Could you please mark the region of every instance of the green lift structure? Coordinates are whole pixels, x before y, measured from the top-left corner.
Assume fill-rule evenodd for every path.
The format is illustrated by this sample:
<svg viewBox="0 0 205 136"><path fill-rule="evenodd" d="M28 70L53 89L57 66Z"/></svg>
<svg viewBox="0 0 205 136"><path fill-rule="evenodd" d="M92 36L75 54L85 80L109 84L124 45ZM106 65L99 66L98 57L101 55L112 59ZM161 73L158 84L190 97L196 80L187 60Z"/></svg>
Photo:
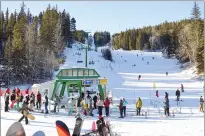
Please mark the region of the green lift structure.
<svg viewBox="0 0 205 136"><path fill-rule="evenodd" d="M86 87L92 86L93 85L97 85L98 87L99 92L103 99L105 98L106 92L105 94L106 90L107 79L104 78L102 79L95 69L85 68L72 68L68 69L61 69L59 73L57 74L57 78L54 83L53 93L51 99L52 101L54 97L54 93L55 95L60 88L59 98L60 97L64 96L64 93L66 89L69 98L70 94L72 91L72 90L70 87L76 86L75 87L79 92L81 94L84 87L84 92L86 91ZM101 86L104 85L104 88Z"/></svg>

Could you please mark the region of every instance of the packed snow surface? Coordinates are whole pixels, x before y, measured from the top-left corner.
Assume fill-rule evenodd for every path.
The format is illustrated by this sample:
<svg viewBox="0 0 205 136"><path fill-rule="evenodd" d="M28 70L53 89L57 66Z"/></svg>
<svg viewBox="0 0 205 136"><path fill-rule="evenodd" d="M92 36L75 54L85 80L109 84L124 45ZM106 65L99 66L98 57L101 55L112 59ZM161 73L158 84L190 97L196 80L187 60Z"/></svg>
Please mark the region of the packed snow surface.
<svg viewBox="0 0 205 136"><path fill-rule="evenodd" d="M199 111L199 99L202 94L203 97L203 82L192 80L192 72L183 72L177 64L177 59L164 59L161 52L124 51L120 50L112 51L114 62L111 62L103 59L100 52L90 51L88 53L88 61L95 61L94 65L88 65L89 68L94 68L102 77L106 77L108 80L107 90L111 90L113 94L114 104L118 105L120 97L128 100L127 113L127 117L120 119L119 116L119 110L116 108L111 110L111 116L108 118L113 126L113 131L123 136L204 136L204 114ZM25 125L25 121L23 119L22 123L26 132L27 136L32 136L36 131L40 130L45 132L46 136L58 136L55 126L55 120L63 120L67 125L72 133L75 123L75 117L67 115L64 110L61 110L59 114L51 114L45 115L41 113L32 113L37 118L33 121L29 120L29 125ZM64 68L85 67L85 50L78 50L80 43L74 44L72 49L68 48L65 49L64 53L67 57L65 63L59 68ZM4 112L4 100L1 96L1 136L5 135L9 126L14 122L18 120L22 115L16 111L11 111L7 113ZM163 104L165 92L169 92L170 106L171 117L164 117ZM93 121L96 121L97 116L85 118L82 129L82 133L91 131ZM147 119L145 116L136 116L135 109L136 111L135 104L138 97L142 99L143 104L142 111L143 114L148 113ZM185 92L180 94L183 101L179 102L181 106L177 106L175 99L176 99L175 92L177 88L180 89L182 83L184 86ZM159 98L156 98L155 93L157 89L159 92ZM141 79L138 81L138 75L141 75ZM81 53L80 57L74 53ZM80 59L84 63L77 63ZM169 72L168 76L166 76L165 72ZM154 108L153 103L158 107ZM156 89L153 88L155 82ZM93 89L97 89L96 85ZM172 116L174 112L175 116Z"/></svg>

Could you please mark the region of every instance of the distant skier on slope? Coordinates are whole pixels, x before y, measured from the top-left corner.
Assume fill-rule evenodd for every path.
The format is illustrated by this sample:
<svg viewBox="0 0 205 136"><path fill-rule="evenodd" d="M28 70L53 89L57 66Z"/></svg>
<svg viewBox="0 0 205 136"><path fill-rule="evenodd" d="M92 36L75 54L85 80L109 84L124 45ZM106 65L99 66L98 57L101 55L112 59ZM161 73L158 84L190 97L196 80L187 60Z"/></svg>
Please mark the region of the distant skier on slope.
<svg viewBox="0 0 205 136"><path fill-rule="evenodd" d="M123 118L123 101L124 100L120 99L120 103L118 107L119 107L120 113L120 117L118 118Z"/></svg>
<svg viewBox="0 0 205 136"><path fill-rule="evenodd" d="M180 92L178 88L176 91L176 95L177 99L176 97L177 104L178 106L180 99Z"/></svg>
<svg viewBox="0 0 205 136"><path fill-rule="evenodd" d="M165 97L165 102L163 102L164 104L164 111L165 115L169 116L170 115L169 112L169 101L168 97Z"/></svg>
<svg viewBox="0 0 205 136"><path fill-rule="evenodd" d="M203 108L204 104L204 100L201 95L200 99L199 103L200 101L200 109L199 107L200 112L204 112Z"/></svg>
<svg viewBox="0 0 205 136"><path fill-rule="evenodd" d="M181 86L181 92L184 92L184 87L182 83Z"/></svg>
<svg viewBox="0 0 205 136"><path fill-rule="evenodd" d="M139 81L141 79L141 75L139 75L138 78Z"/></svg>
<svg viewBox="0 0 205 136"><path fill-rule="evenodd" d="M140 113L142 105L142 101L140 97L139 96L137 103L136 101L137 114L138 115L140 115Z"/></svg>
<svg viewBox="0 0 205 136"><path fill-rule="evenodd" d="M156 93L156 97L159 97L159 94L157 89Z"/></svg>

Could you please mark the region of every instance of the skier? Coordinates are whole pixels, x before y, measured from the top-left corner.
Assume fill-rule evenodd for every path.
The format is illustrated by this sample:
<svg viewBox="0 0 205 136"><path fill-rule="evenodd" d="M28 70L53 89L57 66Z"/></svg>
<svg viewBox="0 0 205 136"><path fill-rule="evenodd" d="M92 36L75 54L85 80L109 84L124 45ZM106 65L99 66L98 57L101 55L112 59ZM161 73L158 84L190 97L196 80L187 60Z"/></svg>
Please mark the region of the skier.
<svg viewBox="0 0 205 136"><path fill-rule="evenodd" d="M199 103L200 101L200 109L199 107L200 112L204 112L203 109L204 101L202 97L201 95L200 99Z"/></svg>
<svg viewBox="0 0 205 136"><path fill-rule="evenodd" d="M166 76L168 76L168 72L166 72Z"/></svg>
<svg viewBox="0 0 205 136"><path fill-rule="evenodd" d="M122 99L120 99L120 103L118 107L119 107L120 113L120 117L118 118L123 118L123 103Z"/></svg>
<svg viewBox="0 0 205 136"><path fill-rule="evenodd" d="M48 97L46 93L44 94L45 96L45 104L44 102L45 106L45 114L48 114Z"/></svg>
<svg viewBox="0 0 205 136"><path fill-rule="evenodd" d="M181 86L181 92L184 92L184 87L182 83Z"/></svg>
<svg viewBox="0 0 205 136"><path fill-rule="evenodd" d="M156 97L159 97L158 90L156 92Z"/></svg>
<svg viewBox="0 0 205 136"><path fill-rule="evenodd" d="M177 104L177 106L180 100L180 92L178 88L176 91L176 95L177 99L176 97Z"/></svg>
<svg viewBox="0 0 205 136"><path fill-rule="evenodd" d="M101 96L100 99L98 101L98 108L99 116L102 116L102 111L104 102L103 101Z"/></svg>
<svg viewBox="0 0 205 136"><path fill-rule="evenodd" d="M140 74L138 77L138 80L140 80L141 76Z"/></svg>
<svg viewBox="0 0 205 136"><path fill-rule="evenodd" d="M4 96L5 102L5 112L10 112L8 111L9 107L9 93L7 91Z"/></svg>
<svg viewBox="0 0 205 136"><path fill-rule="evenodd" d="M37 109L40 109L41 107L41 95L39 91L38 90L37 98L37 102L36 103Z"/></svg>
<svg viewBox="0 0 205 136"><path fill-rule="evenodd" d="M166 104L164 106L165 115L169 116L169 101L168 97L165 97L165 102L162 103Z"/></svg>
<svg viewBox="0 0 205 136"><path fill-rule="evenodd" d="M109 114L109 108L110 102L108 98L106 98L106 100L104 102L106 115L108 118Z"/></svg>
<svg viewBox="0 0 205 136"><path fill-rule="evenodd" d="M126 100L125 99L124 97L123 100L123 109L124 117L126 117L126 105L128 104Z"/></svg>
<svg viewBox="0 0 205 136"><path fill-rule="evenodd" d="M96 105L98 97L95 95L93 98L94 106L95 110L97 107Z"/></svg>
<svg viewBox="0 0 205 136"><path fill-rule="evenodd" d="M26 99L23 103L22 108L18 110L20 111L21 111L21 112L23 115L19 120L18 122L21 122L25 117L25 122L27 126L28 123L28 119L26 115L24 115L29 113L28 110L31 111L31 109L29 109L27 103L29 102L26 102Z"/></svg>
<svg viewBox="0 0 205 136"><path fill-rule="evenodd" d="M138 115L140 115L140 113L142 105L142 101L140 97L139 96L137 103L136 101L137 114Z"/></svg>

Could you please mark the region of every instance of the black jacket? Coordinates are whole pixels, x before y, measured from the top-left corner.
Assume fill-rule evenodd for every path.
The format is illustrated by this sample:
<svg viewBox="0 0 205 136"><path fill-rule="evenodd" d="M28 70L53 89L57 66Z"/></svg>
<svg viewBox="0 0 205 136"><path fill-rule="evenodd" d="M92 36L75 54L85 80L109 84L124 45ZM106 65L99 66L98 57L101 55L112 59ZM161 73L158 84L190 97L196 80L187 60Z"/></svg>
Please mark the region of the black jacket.
<svg viewBox="0 0 205 136"><path fill-rule="evenodd" d="M16 100L16 95L14 94L12 94L10 99L12 100L10 101L15 100Z"/></svg>
<svg viewBox="0 0 205 136"><path fill-rule="evenodd" d="M96 95L93 97L93 101L96 102L97 102L97 98L98 99Z"/></svg>
<svg viewBox="0 0 205 136"><path fill-rule="evenodd" d="M180 91L178 89L176 92L176 96L180 96Z"/></svg>

